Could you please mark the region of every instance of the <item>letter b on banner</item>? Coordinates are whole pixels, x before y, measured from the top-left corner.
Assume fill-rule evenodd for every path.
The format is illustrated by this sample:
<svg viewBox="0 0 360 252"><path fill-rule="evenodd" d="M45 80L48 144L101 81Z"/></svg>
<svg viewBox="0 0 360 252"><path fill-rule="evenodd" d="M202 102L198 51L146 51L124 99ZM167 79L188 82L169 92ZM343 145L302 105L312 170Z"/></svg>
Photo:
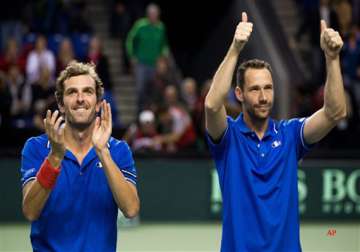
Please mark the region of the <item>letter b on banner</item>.
<svg viewBox="0 0 360 252"><path fill-rule="evenodd" d="M359 187L357 182L360 177L360 170L354 170L347 178L344 171L337 169L327 169L323 171L323 201L328 202L333 202L333 203L341 201L347 196L353 201L360 204L360 196L357 188Z"/></svg>

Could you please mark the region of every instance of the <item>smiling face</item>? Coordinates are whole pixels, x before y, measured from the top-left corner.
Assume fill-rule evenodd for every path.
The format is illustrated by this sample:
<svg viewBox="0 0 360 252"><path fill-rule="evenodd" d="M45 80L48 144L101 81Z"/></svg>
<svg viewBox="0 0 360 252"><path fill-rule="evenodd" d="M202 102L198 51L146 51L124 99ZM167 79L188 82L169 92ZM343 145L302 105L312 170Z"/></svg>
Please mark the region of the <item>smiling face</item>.
<svg viewBox="0 0 360 252"><path fill-rule="evenodd" d="M242 89L236 86L235 93L238 99L243 105L243 111L249 115L253 120L262 121L267 119L270 115L272 109L274 93L273 92L273 82L271 74L269 70L265 68L257 69L253 68L249 68L245 71L244 80L244 84Z"/></svg>
<svg viewBox="0 0 360 252"><path fill-rule="evenodd" d="M100 104L97 100L95 80L89 75L80 75L71 77L64 82L63 104L60 107L60 111L64 114L66 123L73 128L81 129L85 129L89 127L95 120L96 114L100 109Z"/></svg>

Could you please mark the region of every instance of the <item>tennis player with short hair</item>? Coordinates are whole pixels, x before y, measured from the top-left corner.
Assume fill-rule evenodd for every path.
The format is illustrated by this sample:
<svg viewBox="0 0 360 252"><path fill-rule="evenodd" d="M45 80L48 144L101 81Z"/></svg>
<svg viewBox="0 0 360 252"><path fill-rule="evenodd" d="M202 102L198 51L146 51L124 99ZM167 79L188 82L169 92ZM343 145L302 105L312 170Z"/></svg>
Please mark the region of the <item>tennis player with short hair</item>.
<svg viewBox="0 0 360 252"><path fill-rule="evenodd" d="M135 217L139 210L139 200L136 187L136 170L130 149L126 143L111 137L112 126L110 105L102 99L103 91L103 85L96 72L95 65L71 62L57 79L56 94L59 109L54 112L48 111L44 120L46 134L28 139L22 151L21 176L23 188L23 212L26 218L32 222L31 229L31 243L34 251L116 251L117 231L117 216L119 207L126 217Z"/></svg>
<svg viewBox="0 0 360 252"><path fill-rule="evenodd" d="M345 97L339 59L339 55L343 42L337 31L326 27L326 23L321 20L321 47L325 54L327 71L327 78L325 87L324 104L322 108L307 118L276 121L270 118L274 95L274 86L270 65L262 60L252 60L242 63L237 71L237 86L235 90L236 97L242 104L243 113L235 120L226 116L224 102L231 87L232 77L238 60L239 54L249 39L254 25L248 21L247 13L242 13L242 20L237 26L233 41L223 61L215 74L212 84L205 101L206 126L210 151L216 163L223 200L223 228L221 248L222 252L248 252L261 251L288 252L300 251L297 176L297 164L312 145L326 136L329 132L346 114Z"/></svg>

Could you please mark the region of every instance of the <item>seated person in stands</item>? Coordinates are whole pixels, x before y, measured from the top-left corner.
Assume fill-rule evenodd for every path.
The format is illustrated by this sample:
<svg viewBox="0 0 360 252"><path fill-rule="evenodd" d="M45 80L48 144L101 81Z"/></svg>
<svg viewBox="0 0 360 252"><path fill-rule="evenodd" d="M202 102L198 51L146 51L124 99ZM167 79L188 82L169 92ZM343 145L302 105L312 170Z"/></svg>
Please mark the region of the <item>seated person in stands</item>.
<svg viewBox="0 0 360 252"><path fill-rule="evenodd" d="M40 75L38 80L31 85L32 95L32 103L31 110L33 117L33 125L40 130L44 130L43 120L46 115L46 111L49 109L53 111L57 108L56 100L54 95L55 93L55 85L54 81L51 77L51 74L48 68L42 67L40 71Z"/></svg>
<svg viewBox="0 0 360 252"><path fill-rule="evenodd" d="M197 84L194 78L186 78L182 81L181 86L181 94L182 100L183 100L187 110L189 111L192 117L194 119L194 115L199 98L198 92L197 89Z"/></svg>
<svg viewBox="0 0 360 252"><path fill-rule="evenodd" d="M17 65L23 74L25 70L26 56L19 47L15 39L13 38L9 38L7 42L5 51L0 55L0 70L6 72L8 72L10 66L13 65Z"/></svg>
<svg viewBox="0 0 360 252"><path fill-rule="evenodd" d="M156 67L154 76L152 80L148 84L146 88L147 96L148 96L145 104L151 103L153 101L159 104L163 99L163 91L167 86L172 85L178 86L179 80L175 69L171 66L168 57L160 57L156 62Z"/></svg>
<svg viewBox="0 0 360 252"><path fill-rule="evenodd" d="M10 123L14 126L18 128L23 128L29 126L28 123L29 114L31 103L31 89L29 84L27 83L18 66L14 64L14 65L9 66L8 75L7 73L6 82L7 86L10 92L11 98L10 113L12 122Z"/></svg>
<svg viewBox="0 0 360 252"><path fill-rule="evenodd" d="M144 110L139 114L138 123L130 125L124 136L124 140L128 142L133 151L141 152L139 151L161 151L161 144L155 141L155 137L159 135L156 128L155 116L153 112L149 110Z"/></svg>
<svg viewBox="0 0 360 252"><path fill-rule="evenodd" d="M175 152L182 149L191 148L195 147L196 139L196 132L193 126L190 115L184 109L172 107L163 107L158 110L161 130L161 134L155 138L157 143L161 144L166 152Z"/></svg>
<svg viewBox="0 0 360 252"><path fill-rule="evenodd" d="M86 61L90 63L94 63L96 66L96 70L98 74L104 85L104 99L110 104L111 108L113 127L120 127L121 125L120 119L118 115L118 111L117 107L118 107L115 101L113 94L113 85L110 73L110 66L108 57L104 53L103 46L99 37L93 36L90 41Z"/></svg>
<svg viewBox="0 0 360 252"><path fill-rule="evenodd" d="M61 71L63 71L70 62L76 59L75 56L75 55L72 42L71 41L69 38L64 38L61 42L58 49L58 53L56 61L56 73L57 77L59 75Z"/></svg>
<svg viewBox="0 0 360 252"><path fill-rule="evenodd" d="M35 48L30 52L27 59L26 68L26 72L27 80L29 83L33 83L39 79L40 73L42 67L47 67L51 73L51 77L54 78L56 64L55 57L52 51L50 51L47 47L47 40L45 36L41 35L39 35L36 40L35 44Z"/></svg>
<svg viewBox="0 0 360 252"><path fill-rule="evenodd" d="M196 139L196 132L193 125L191 117L188 111L186 110L184 105L179 101L178 96L178 91L174 85L170 85L166 87L164 93L165 105L158 110L158 114L160 122L161 128L161 135L157 137L157 141L164 147L167 152L175 152L180 149L192 147L195 145Z"/></svg>

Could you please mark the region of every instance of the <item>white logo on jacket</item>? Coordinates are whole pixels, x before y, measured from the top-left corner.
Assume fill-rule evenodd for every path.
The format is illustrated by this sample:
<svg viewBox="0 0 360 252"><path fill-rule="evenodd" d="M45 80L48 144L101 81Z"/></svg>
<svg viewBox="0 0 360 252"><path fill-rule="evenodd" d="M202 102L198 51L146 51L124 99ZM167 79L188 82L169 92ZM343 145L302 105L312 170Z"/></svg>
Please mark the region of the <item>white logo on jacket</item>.
<svg viewBox="0 0 360 252"><path fill-rule="evenodd" d="M281 145L281 141L279 140L275 140L272 144L272 148L276 148L280 146Z"/></svg>

